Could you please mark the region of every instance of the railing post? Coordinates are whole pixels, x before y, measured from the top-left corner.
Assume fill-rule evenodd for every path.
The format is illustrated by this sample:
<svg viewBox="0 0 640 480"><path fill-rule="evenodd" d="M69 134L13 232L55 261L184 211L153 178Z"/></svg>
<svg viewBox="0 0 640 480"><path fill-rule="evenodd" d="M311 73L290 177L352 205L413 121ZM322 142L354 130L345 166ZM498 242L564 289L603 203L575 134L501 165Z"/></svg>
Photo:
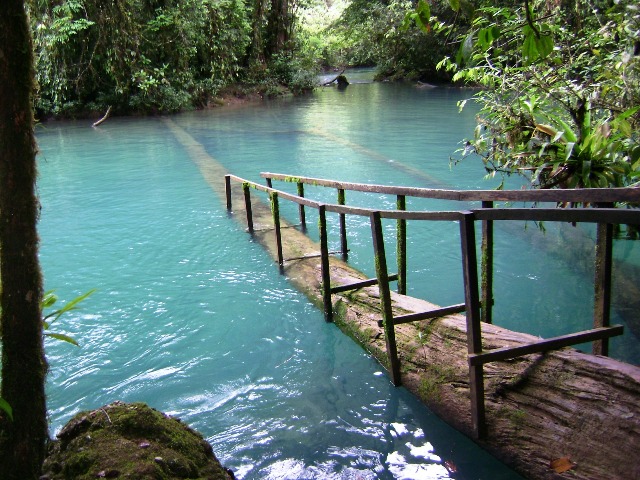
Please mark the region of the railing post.
<svg viewBox="0 0 640 480"><path fill-rule="evenodd" d="M406 291L407 260L406 256L407 252L406 247L406 219L397 219L397 273L398 275L397 290L399 294L406 295ZM397 210L406 211L406 197L403 195L397 195Z"/></svg>
<svg viewBox="0 0 640 480"><path fill-rule="evenodd" d="M467 338L468 354L482 353L481 323L479 309L477 262L475 238L474 213L470 212L461 212L460 227L464 284L466 310ZM473 365L469 364L472 425L476 438L484 438L487 432L485 415L483 369L483 365Z"/></svg>
<svg viewBox="0 0 640 480"><path fill-rule="evenodd" d="M401 385L400 365L397 353L397 348L395 336L395 329L391 303L389 283L382 227L381 222L380 212L371 212L370 217L375 259L375 265L378 283L385 336L387 352L390 364L389 367L393 384L397 386Z"/></svg>
<svg viewBox="0 0 640 480"><path fill-rule="evenodd" d="M306 232L307 228L306 226L305 209L304 205L300 204L298 205L300 222L302 231ZM297 195L300 197L304 197L304 184L301 182L297 182Z"/></svg>
<svg viewBox="0 0 640 480"><path fill-rule="evenodd" d="M594 303L594 328L610 326L611 289L612 285L612 255L613 233L613 225L605 223L598 223L597 228L596 255L595 262ZM592 345L592 354L597 355L608 356L609 345L608 338L594 341Z"/></svg>
<svg viewBox="0 0 640 480"><path fill-rule="evenodd" d="M326 205L319 205L318 209L319 217L319 231L321 255L322 292L323 298L324 314L326 322L331 322L333 318L331 295L331 287L329 257L326 216Z"/></svg>
<svg viewBox="0 0 640 480"><path fill-rule="evenodd" d="M492 323L492 309L494 301L493 296L493 269L494 247L494 226L492 220L482 220L481 260L481 320L486 323ZM494 205L492 201L482 201L482 208L493 208Z"/></svg>
<svg viewBox="0 0 640 480"><path fill-rule="evenodd" d="M348 251L346 231L346 217L344 213L339 214L340 228L341 248L341 252L343 260L347 262L348 256ZM346 205L345 193L345 189L338 189L338 205Z"/></svg>
<svg viewBox="0 0 640 480"><path fill-rule="evenodd" d="M279 210L279 204L278 195L276 191L270 192L271 207L274 224L277 252L278 263L280 267L280 272L283 273L284 262L283 257L282 245L281 230Z"/></svg>
<svg viewBox="0 0 640 480"><path fill-rule="evenodd" d="M252 216L252 209L251 202L250 187L248 183L244 182L242 186L244 194L245 202L246 215L247 219L248 230L250 234L254 234L254 228Z"/></svg>
<svg viewBox="0 0 640 480"><path fill-rule="evenodd" d="M269 177L267 177L266 180L266 184L268 188L272 188L272 179Z"/></svg>
<svg viewBox="0 0 640 480"><path fill-rule="evenodd" d="M225 185L226 203L226 207L229 212L232 208L231 187L231 177L228 173L226 176L225 174Z"/></svg>

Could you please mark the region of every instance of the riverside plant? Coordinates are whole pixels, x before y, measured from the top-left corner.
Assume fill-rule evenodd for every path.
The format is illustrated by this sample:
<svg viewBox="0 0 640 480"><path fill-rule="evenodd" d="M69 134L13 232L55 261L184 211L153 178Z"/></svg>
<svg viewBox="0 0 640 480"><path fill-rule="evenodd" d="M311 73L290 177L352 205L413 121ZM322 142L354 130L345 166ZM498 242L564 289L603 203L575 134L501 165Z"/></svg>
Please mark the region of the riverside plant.
<svg viewBox="0 0 640 480"><path fill-rule="evenodd" d="M79 304L95 292L94 288L68 302L60 308L49 313L43 317L43 327L44 335L60 341L66 342L79 347L79 343L71 336L58 332L50 331L50 326L64 314L77 309ZM41 310L43 311L54 306L58 300L58 296L54 293L54 289L44 293L41 303ZM0 411L3 411L13 421L13 411L11 405L6 401L0 397Z"/></svg>

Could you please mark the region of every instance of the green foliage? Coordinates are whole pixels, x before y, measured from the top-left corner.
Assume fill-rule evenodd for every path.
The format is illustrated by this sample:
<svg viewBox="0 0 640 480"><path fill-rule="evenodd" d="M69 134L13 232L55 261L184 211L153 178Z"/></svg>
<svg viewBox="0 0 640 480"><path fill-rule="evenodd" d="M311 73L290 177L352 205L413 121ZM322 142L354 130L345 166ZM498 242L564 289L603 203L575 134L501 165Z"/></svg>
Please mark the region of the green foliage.
<svg viewBox="0 0 640 480"><path fill-rule="evenodd" d="M94 2L86 0L28 0L36 53L36 71L40 90L35 104L41 116L58 115L71 116L106 110L111 105L115 114L136 113L162 113L206 106L226 86L236 82L255 83L259 91L281 92L283 83L277 77L284 73L287 84L298 94L312 87L310 80L316 65L308 60L313 56L298 55L307 41L296 38L296 21L299 6L307 3L298 1L188 0L160 1L150 0L123 0L116 2ZM283 58L295 59L295 65L288 67L289 72L281 72Z"/></svg>
<svg viewBox="0 0 640 480"><path fill-rule="evenodd" d="M79 346L76 340L65 334L54 332L48 332L51 324L59 319L64 314L77 309L79 304L96 291L91 290L66 303L63 307L48 314L43 318L43 325L44 335L52 338ZM41 303L41 311L53 307L59 298L52 291L47 291L43 296ZM0 397L0 411L5 412L10 419L13 420L13 411L10 404Z"/></svg>
<svg viewBox="0 0 640 480"><path fill-rule="evenodd" d="M79 347L77 341L65 334L54 332L49 332L50 326L62 316L66 313L76 310L79 304L95 292L94 288L68 302L62 307L44 316L43 321L43 330L45 330L44 335L62 341L70 343ZM52 308L58 300L58 299L53 290L45 292L43 296L41 307L43 311L48 308Z"/></svg>
<svg viewBox="0 0 640 480"><path fill-rule="evenodd" d="M430 22L431 18L431 9L429 4L424 0L419 0L419 1L414 11L409 11L405 14L405 18L401 27L402 31L406 31L409 29L409 25L413 22L417 26L426 33L429 33L431 26Z"/></svg>
<svg viewBox="0 0 640 480"><path fill-rule="evenodd" d="M84 0L31 0L29 4L37 58L36 71L40 90L36 106L43 115L73 115L92 110L103 110L111 104L116 112L169 112L205 104L225 84L237 78L249 41L250 26L244 2L240 0L184 0L172 2L156 2L141 0L127 0L120 2L91 2Z"/></svg>
<svg viewBox="0 0 640 480"><path fill-rule="evenodd" d="M637 184L640 173L640 149L638 129L640 125L640 8L632 1L609 2L580 0L570 7L559 4L533 0L522 5L505 7L487 6L473 12L471 31L459 37L459 48L455 61L449 56L439 66L455 72L454 79L485 87L474 96L481 110L474 138L467 141L461 155L480 154L489 175L514 173L527 176L534 187L546 188L610 187Z"/></svg>
<svg viewBox="0 0 640 480"><path fill-rule="evenodd" d="M13 421L13 411L10 405L10 404L0 397L0 411L3 411L7 415L9 419Z"/></svg>
<svg viewBox="0 0 640 480"><path fill-rule="evenodd" d="M450 73L436 70L436 62L444 56L453 54L453 45L446 40L451 33L451 27L443 21L453 19L451 11L440 2L435 2L403 0L387 1L378 0L374 1L354 0L345 10L341 18L334 26L334 31L341 35L342 54L346 63L354 65L376 65L379 71L378 78L399 79L420 79L432 81L445 81L450 79Z"/></svg>

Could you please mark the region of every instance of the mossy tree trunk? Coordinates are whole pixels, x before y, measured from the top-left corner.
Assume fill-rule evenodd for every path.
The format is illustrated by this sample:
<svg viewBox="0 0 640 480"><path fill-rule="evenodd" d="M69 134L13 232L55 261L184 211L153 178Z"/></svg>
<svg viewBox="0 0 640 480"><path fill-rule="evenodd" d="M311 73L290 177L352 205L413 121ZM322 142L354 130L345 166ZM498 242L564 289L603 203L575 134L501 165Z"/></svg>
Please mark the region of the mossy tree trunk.
<svg viewBox="0 0 640 480"><path fill-rule="evenodd" d="M2 378L1 396L13 408L13 421L4 414L0 419L0 470L3 480L28 480L39 477L44 455L47 436L46 406L44 386L47 367L43 346L41 311L42 281L38 259L38 241L36 229L38 204L35 193L36 165L35 161L36 149L33 126L32 100L34 71L31 39L23 0L1 0L0 5L0 276L2 280L1 304Z"/></svg>

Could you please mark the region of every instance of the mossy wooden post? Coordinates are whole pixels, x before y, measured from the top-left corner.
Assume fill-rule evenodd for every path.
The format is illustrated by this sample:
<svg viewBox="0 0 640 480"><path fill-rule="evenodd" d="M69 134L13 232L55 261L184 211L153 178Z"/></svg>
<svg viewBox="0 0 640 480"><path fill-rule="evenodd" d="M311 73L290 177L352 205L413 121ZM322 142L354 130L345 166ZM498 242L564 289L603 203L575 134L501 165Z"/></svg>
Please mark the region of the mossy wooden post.
<svg viewBox="0 0 640 480"><path fill-rule="evenodd" d="M610 326L611 288L612 262L613 224L599 223L597 226L597 236L595 265L594 306L594 328ZM594 341L592 345L592 354L597 355L608 356L609 345L608 338Z"/></svg>
<svg viewBox="0 0 640 480"><path fill-rule="evenodd" d="M348 256L348 250L346 228L346 215L342 212L339 216L340 228L341 248L341 252L343 260L347 262ZM337 200L339 205L346 205L345 190L343 189L338 189L338 196Z"/></svg>
<svg viewBox="0 0 640 480"><path fill-rule="evenodd" d="M482 353L481 324L479 310L477 263L475 237L474 214L468 211L461 212L460 227L463 270L466 313L467 339L468 354ZM476 438L482 438L486 436L486 426L484 397L483 364L473 365L469 363L472 426Z"/></svg>
<svg viewBox="0 0 640 480"><path fill-rule="evenodd" d="M250 191L250 185L245 182L242 186L244 194L245 202L246 215L247 219L248 232L253 235L254 231L254 228L252 214L251 198Z"/></svg>
<svg viewBox="0 0 640 480"><path fill-rule="evenodd" d="M323 303L325 320L330 323L333 319L331 293L331 287L328 244L326 216L326 206L321 204L318 208L319 218L319 231L321 255L321 265L322 287Z"/></svg>
<svg viewBox="0 0 640 480"><path fill-rule="evenodd" d="M406 257L407 253L406 248L406 219L397 219L397 269L398 277L397 290L399 294L406 295L406 282L407 266ZM406 197L403 195L397 195L397 210L406 211Z"/></svg>
<svg viewBox="0 0 640 480"><path fill-rule="evenodd" d="M492 220L482 220L481 265L481 320L486 323L492 323L493 291L493 266L494 246L493 235L494 229ZM482 201L482 208L492 209L494 205L493 201Z"/></svg>
<svg viewBox="0 0 640 480"><path fill-rule="evenodd" d="M270 194L271 207L273 219L276 242L278 263L280 267L280 272L283 273L284 264L282 244L281 228L279 210L279 204L278 195L276 191L271 191Z"/></svg>
<svg viewBox="0 0 640 480"><path fill-rule="evenodd" d="M305 209L304 205L300 204L298 206L299 212L299 216L302 232L306 232L307 229L306 224ZM304 197L304 184L301 182L297 182L297 195L300 197Z"/></svg>
<svg viewBox="0 0 640 480"><path fill-rule="evenodd" d="M226 206L227 210L231 211L232 209L232 205L231 184L231 176L227 174L226 176L225 174L225 186L226 202Z"/></svg>
<svg viewBox="0 0 640 480"><path fill-rule="evenodd" d="M385 335L386 347L390 365L389 365L392 381L395 386L401 385L400 363L398 358L393 315L390 295L389 280L386 262L386 258L380 212L372 212L370 216L375 260L375 265L378 283Z"/></svg>

